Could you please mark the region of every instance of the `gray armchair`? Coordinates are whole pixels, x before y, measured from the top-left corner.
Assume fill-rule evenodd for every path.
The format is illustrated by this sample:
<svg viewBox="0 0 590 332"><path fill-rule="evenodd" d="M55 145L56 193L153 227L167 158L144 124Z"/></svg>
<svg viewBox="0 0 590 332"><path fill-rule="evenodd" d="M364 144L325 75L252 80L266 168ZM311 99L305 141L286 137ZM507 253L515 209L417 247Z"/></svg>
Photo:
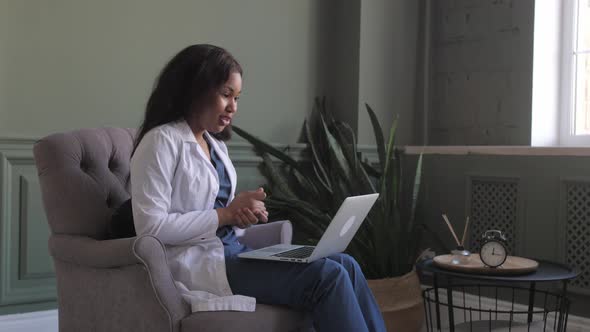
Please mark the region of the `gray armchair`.
<svg viewBox="0 0 590 332"><path fill-rule="evenodd" d="M132 149L134 129L100 128L53 134L38 141L33 148L39 176L44 206L51 231L49 249L54 261L57 281L59 311L59 328L60 332L79 331L168 331L172 332L221 331L293 331L308 330L311 325L308 315L285 307L257 304L256 312L207 312L191 313L189 305L183 300L173 281L168 265L164 246L156 237L150 236L105 240L107 225L115 208L129 197L129 159ZM251 227L242 236L242 242L254 247L291 242L292 229L288 220Z"/></svg>

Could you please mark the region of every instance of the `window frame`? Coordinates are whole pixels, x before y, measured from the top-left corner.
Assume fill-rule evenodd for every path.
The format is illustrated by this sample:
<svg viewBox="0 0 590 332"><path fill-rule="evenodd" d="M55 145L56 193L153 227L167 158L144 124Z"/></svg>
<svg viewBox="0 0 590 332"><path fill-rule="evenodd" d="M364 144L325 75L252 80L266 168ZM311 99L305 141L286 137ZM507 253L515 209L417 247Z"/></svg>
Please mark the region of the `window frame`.
<svg viewBox="0 0 590 332"><path fill-rule="evenodd" d="M561 69L559 101L560 113L560 145L565 146L590 146L590 134L582 135L575 135L575 114L576 90L577 68L576 57L573 52L577 48L578 32L578 7L583 0L563 0L562 14L561 53Z"/></svg>

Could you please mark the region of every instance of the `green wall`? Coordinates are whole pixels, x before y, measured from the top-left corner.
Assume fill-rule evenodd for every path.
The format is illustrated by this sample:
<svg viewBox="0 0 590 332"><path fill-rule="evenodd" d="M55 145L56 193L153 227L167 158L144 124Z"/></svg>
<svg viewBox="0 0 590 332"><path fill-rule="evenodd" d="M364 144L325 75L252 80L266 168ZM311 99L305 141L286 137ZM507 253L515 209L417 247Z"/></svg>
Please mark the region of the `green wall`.
<svg viewBox="0 0 590 332"><path fill-rule="evenodd" d="M386 136L395 116L399 116L399 125L397 133L397 144L402 145L408 145L417 142L414 136L414 124L416 80L417 66L421 65L417 53L419 24L420 26L419 1L413 0L372 0L361 2L360 48L358 136L360 144L375 144L374 135L364 104L368 103L377 114Z"/></svg>
<svg viewBox="0 0 590 332"><path fill-rule="evenodd" d="M165 2L159 1L76 1L72 0L38 1L1 0L0 7L2 25L0 66L3 75L0 93L0 136L42 136L52 132L84 127L107 126L136 127L141 119L144 105L156 75L170 57L182 48L192 43L212 43L227 47L239 60L245 69L243 94L236 123L257 133L265 139L283 142L295 142L298 135L298 127L318 92L317 41L319 18L317 14L318 0L264 0L234 1L222 0Z"/></svg>
<svg viewBox="0 0 590 332"><path fill-rule="evenodd" d="M298 142L302 120L310 110L315 96L325 95L339 118L359 129L359 141L363 144L373 144L373 136L363 104L367 102L373 106L387 130L395 113L401 115L400 143L411 143L414 100L414 82L418 8L415 1L356 0L348 1L322 0L212 0L164 2L153 0L140 1L0 0L0 137L40 137L53 132L85 127L110 126L137 127L143 114L143 109L155 78L167 60L183 47L195 43L212 43L227 47L245 67L244 88L236 123L267 140L280 143Z"/></svg>

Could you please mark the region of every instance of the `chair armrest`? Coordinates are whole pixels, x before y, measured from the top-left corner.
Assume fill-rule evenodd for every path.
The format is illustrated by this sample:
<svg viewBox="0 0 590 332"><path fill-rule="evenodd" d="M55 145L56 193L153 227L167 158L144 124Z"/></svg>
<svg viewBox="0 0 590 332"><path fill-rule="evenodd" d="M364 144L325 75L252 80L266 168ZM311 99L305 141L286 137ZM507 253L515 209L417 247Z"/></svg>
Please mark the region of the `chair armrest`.
<svg viewBox="0 0 590 332"><path fill-rule="evenodd" d="M102 241L83 236L69 235L51 235L49 239L49 249L51 256L62 261L82 266L97 268L111 268L136 264L142 263L133 253L133 247L137 238L128 238L108 240Z"/></svg>
<svg viewBox="0 0 590 332"><path fill-rule="evenodd" d="M187 316L190 312L190 307L183 299L175 284L167 262L165 247L157 238L147 235L138 237L108 240L96 240L88 237L69 235L51 235L49 241L49 249L52 256L56 259L89 268L114 268L137 264L145 266L151 282L152 289L161 305L169 313L173 325L178 325L181 319Z"/></svg>
<svg viewBox="0 0 590 332"><path fill-rule="evenodd" d="M162 242L153 236L145 235L137 238L133 247L133 252L136 258L138 258L147 269L152 285L154 291L158 300L171 317L172 325L179 326L181 320L190 314L191 310L189 304L183 300L181 295L175 284L174 280L167 261L166 250Z"/></svg>
<svg viewBox="0 0 590 332"><path fill-rule="evenodd" d="M255 225L245 229L240 229L236 228L236 234L240 242L251 248L256 249L277 244L290 244L292 239L292 225L290 221L285 220Z"/></svg>

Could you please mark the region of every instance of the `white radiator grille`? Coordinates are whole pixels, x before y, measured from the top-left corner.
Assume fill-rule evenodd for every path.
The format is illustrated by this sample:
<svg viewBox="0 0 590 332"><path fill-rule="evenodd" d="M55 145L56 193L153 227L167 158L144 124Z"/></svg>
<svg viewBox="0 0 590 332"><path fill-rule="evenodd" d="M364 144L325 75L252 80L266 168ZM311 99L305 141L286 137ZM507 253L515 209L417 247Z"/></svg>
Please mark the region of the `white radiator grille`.
<svg viewBox="0 0 590 332"><path fill-rule="evenodd" d="M566 261L567 265L578 270L580 273L579 277L571 281L571 286L586 290L590 290L590 182L567 183L567 191L566 203L567 201L566 216L567 223L566 232Z"/></svg>
<svg viewBox="0 0 590 332"><path fill-rule="evenodd" d="M471 203L470 216L472 225L470 227L470 251L479 251L481 235L487 230L494 229L502 231L506 236L508 240L508 248L510 253L514 254L514 243L516 238L515 229L517 210L517 202L518 184L515 180L472 179L471 186Z"/></svg>

